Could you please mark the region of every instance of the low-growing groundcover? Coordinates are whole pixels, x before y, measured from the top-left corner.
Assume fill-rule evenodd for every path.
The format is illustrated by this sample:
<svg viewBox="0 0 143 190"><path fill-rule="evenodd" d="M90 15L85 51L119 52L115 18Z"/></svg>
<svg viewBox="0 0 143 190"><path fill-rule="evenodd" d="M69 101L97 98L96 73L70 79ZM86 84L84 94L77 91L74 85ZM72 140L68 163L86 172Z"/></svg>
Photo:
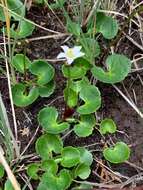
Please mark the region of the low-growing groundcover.
<svg viewBox="0 0 143 190"><path fill-rule="evenodd" d="M20 124L25 128L18 131L18 141L27 136L24 140L28 145L25 151L25 146L20 149L20 157L14 155L10 150L12 137L10 132L4 129L5 121L3 115L3 106L0 116L0 128L2 143L4 148L6 159L19 183L18 189L30 189L32 185L34 189L41 190L91 189L95 186L106 187L118 183L118 187L124 186L124 181L128 183L130 175L122 171L122 164L128 163L136 169L136 165L127 161L133 157L133 151L132 147L137 145L133 145L127 133L124 129L127 124L120 125L121 121L122 109L116 113L112 112L110 101L116 108L116 100L112 99L114 95L112 87L121 82L128 80L133 66L132 57L123 52L114 51L113 47L109 48L108 46L113 45L118 38L120 27L120 22L115 18L108 14L102 12L102 7L100 3L89 18L84 32L80 15L75 14L75 9L70 16L65 1L57 1L53 4L47 4L47 1L35 1L37 9L45 11L47 6L53 11L58 11L62 10L65 21L66 31L72 40L67 42L60 39L61 48L59 42L54 44L55 51L50 52L52 45L48 45L47 53L43 57L43 46L48 43L43 41L43 45L38 40L38 52L40 52L40 56L35 54L36 48L29 49L30 45L27 45L27 40L24 42L25 37L30 37L35 27L32 22L20 18L26 16L25 12L27 11L25 5L19 0L12 6L12 0L7 1L11 14L10 18L12 23L18 23L17 29L11 25L10 34L11 39L16 42L21 39L20 43L21 48L14 44L13 48L8 60L10 65L11 77L12 97L16 112L16 119L20 117ZM1 160L0 171L1 185L4 190L11 189L16 189L10 178L6 178L7 169ZM6 12L1 12L0 17L1 21L6 21ZM51 62L49 58L52 54L56 59L56 63ZM6 25L1 31L8 37ZM108 51L104 51L100 40L102 40L104 47ZM130 109L128 108L122 100L123 108ZM5 73L2 67L1 71L3 77ZM106 114L103 113L106 106L107 108ZM107 88L113 92L104 91ZM24 121L24 114L27 119ZM89 5L80 3L88 7ZM5 55L1 57L5 60ZM38 30L37 34L41 35ZM107 184L111 181L114 183ZM126 169L130 169L125 165ZM82 11L82 6L79 10ZM137 172L132 171L133 174ZM117 168L121 169L116 171Z"/></svg>

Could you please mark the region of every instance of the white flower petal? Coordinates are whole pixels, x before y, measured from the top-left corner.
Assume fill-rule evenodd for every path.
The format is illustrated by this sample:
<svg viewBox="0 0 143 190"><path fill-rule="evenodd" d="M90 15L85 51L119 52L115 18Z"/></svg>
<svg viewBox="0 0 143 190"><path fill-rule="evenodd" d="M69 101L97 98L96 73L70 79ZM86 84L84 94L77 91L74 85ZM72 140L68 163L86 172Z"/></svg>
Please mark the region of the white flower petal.
<svg viewBox="0 0 143 190"><path fill-rule="evenodd" d="M66 56L65 53L61 52L62 53L59 53L57 57L58 59L63 58L67 57Z"/></svg>
<svg viewBox="0 0 143 190"><path fill-rule="evenodd" d="M65 45L63 46L61 46L61 47L65 53L69 50L69 47Z"/></svg>
<svg viewBox="0 0 143 190"><path fill-rule="evenodd" d="M73 47L73 49L74 52L79 52L80 51L82 47L80 46L77 46Z"/></svg>
<svg viewBox="0 0 143 190"><path fill-rule="evenodd" d="M76 58L79 57L85 56L84 55L84 53L79 50L83 47L79 46L75 46L77 47L74 47L73 52Z"/></svg>
<svg viewBox="0 0 143 190"><path fill-rule="evenodd" d="M75 59L69 58L67 56L67 62L70 66L74 60Z"/></svg>
<svg viewBox="0 0 143 190"><path fill-rule="evenodd" d="M85 55L83 52L79 52L77 53L75 58L77 58L81 57Z"/></svg>
<svg viewBox="0 0 143 190"><path fill-rule="evenodd" d="M59 53L57 57L57 58L61 59L59 58L65 58L67 60L67 64L71 65L74 60L79 57L81 57L85 55L84 53L80 51L82 48L81 46L76 46L72 48L69 48L69 47L65 45L60 47L62 48L64 52Z"/></svg>
<svg viewBox="0 0 143 190"><path fill-rule="evenodd" d="M85 53L81 52L80 52L78 56L79 57L81 57L85 55Z"/></svg>

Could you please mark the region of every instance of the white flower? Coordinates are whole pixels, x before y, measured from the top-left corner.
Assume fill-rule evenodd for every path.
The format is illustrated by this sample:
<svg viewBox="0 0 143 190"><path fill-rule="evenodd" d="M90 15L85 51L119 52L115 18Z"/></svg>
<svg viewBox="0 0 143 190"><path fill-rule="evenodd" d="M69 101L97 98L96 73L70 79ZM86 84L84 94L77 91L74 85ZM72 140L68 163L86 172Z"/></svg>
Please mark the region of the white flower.
<svg viewBox="0 0 143 190"><path fill-rule="evenodd" d="M70 65L76 58L81 57L85 55L84 53L80 51L82 47L80 46L76 46L72 48L69 48L69 47L65 45L66 46L61 46L61 48L62 48L64 52L59 53L57 57L58 59L65 58L66 59L68 64Z"/></svg>

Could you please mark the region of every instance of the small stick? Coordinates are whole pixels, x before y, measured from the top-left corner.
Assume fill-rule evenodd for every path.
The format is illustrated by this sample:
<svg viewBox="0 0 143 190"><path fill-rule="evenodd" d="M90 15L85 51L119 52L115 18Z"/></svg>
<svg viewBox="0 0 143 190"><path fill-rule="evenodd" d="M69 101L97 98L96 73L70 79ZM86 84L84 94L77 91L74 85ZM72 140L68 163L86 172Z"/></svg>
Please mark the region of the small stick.
<svg viewBox="0 0 143 190"><path fill-rule="evenodd" d="M143 113L138 109L136 105L127 98L127 96L125 96L121 90L115 85L112 85L121 96L126 100L129 104L138 114L142 119L143 117Z"/></svg>
<svg viewBox="0 0 143 190"><path fill-rule="evenodd" d="M23 155L27 150L31 144L37 134L38 130L39 130L39 126L38 126L33 136L30 140L29 142L23 151L20 155L20 157L23 156Z"/></svg>
<svg viewBox="0 0 143 190"><path fill-rule="evenodd" d="M7 56L6 43L5 38L5 34L3 31L4 46L4 51L6 59L5 57L6 68L7 76L8 83L8 87L10 99L11 106L13 119L14 124L15 136L16 142L18 138L17 133L17 127L16 116L14 106L12 94L11 83L10 75L8 63Z"/></svg>

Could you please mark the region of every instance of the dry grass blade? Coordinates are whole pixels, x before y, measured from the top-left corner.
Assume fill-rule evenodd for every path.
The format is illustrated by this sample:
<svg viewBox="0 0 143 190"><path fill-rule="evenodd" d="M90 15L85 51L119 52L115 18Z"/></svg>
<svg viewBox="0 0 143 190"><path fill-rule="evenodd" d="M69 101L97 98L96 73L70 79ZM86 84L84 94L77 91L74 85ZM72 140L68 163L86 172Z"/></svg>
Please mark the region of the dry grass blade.
<svg viewBox="0 0 143 190"><path fill-rule="evenodd" d="M1 7L6 10L9 10L7 11L18 17L19 18L20 18L25 21L26 21L31 24L32 24L37 27L46 31L57 34L59 34L61 33L53 30L51 30L40 25L35 23L35 22L29 20L25 18L20 15L19 15L13 11L12 11L3 5L1 3L0 6Z"/></svg>
<svg viewBox="0 0 143 190"><path fill-rule="evenodd" d="M130 101L128 97L124 95L124 94L116 85L112 85L116 90L127 102L137 113L143 120L143 114L134 103Z"/></svg>
<svg viewBox="0 0 143 190"><path fill-rule="evenodd" d="M19 185L16 179L9 166L3 154L3 150L1 146L0 147L0 162L3 166L11 183L15 190L21 190Z"/></svg>
<svg viewBox="0 0 143 190"><path fill-rule="evenodd" d="M117 9L117 4L118 0L101 0L101 5L102 9L108 10L109 11L113 11Z"/></svg>
<svg viewBox="0 0 143 190"><path fill-rule="evenodd" d="M11 159L14 159L14 154L13 149L15 149L16 155L17 156L19 156L19 149L14 137L12 132L10 126L7 115L5 106L4 105L1 95L0 93L0 118L2 125L4 129L3 130L1 129L4 136L4 142L3 142L5 145L7 149L8 150L6 150L9 155L10 153L9 157L10 155ZM11 142L12 140L12 144Z"/></svg>
<svg viewBox="0 0 143 190"><path fill-rule="evenodd" d="M6 43L5 38L5 34L3 31L4 46L5 60L6 66L6 70L8 83L8 87L10 100L12 112L13 120L14 123L15 137L17 141L17 126L15 113L13 101L12 95L11 82L9 68L7 57ZM19 152L17 148L17 147L16 145L16 150L17 158L19 156Z"/></svg>

